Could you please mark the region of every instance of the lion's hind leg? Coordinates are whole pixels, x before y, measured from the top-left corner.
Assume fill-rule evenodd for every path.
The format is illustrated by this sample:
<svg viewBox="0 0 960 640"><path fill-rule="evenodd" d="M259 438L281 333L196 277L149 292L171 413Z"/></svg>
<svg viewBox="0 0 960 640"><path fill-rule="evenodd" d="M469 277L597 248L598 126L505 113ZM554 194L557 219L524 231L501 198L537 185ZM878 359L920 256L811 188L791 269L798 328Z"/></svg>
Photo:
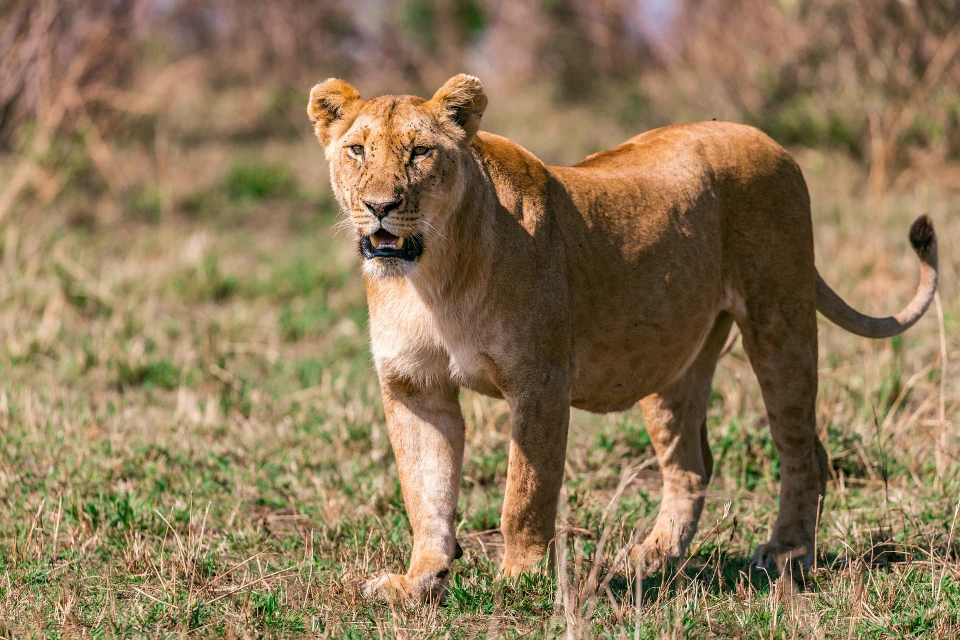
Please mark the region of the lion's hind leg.
<svg viewBox="0 0 960 640"><path fill-rule="evenodd" d="M733 317L724 312L716 320L696 358L683 375L660 393L650 395L641 401L644 419L656 452L663 479L663 494L658 518L646 539L632 550L632 556L647 574L654 573L666 564L683 556L695 533L704 503L704 492L712 474L713 463L706 432L706 415L711 384L716 364L730 331Z"/></svg>
<svg viewBox="0 0 960 640"><path fill-rule="evenodd" d="M785 290L780 299L766 300L753 307L747 301L745 314L738 314L737 321L743 336L743 345L758 379L767 413L772 437L780 460L781 480L779 512L769 541L758 548L753 555L753 563L761 568L781 570L796 561L805 566L811 564L814 558L815 530L828 476L827 456L816 432L815 409L818 381L816 308L811 286L809 293L804 289Z"/></svg>

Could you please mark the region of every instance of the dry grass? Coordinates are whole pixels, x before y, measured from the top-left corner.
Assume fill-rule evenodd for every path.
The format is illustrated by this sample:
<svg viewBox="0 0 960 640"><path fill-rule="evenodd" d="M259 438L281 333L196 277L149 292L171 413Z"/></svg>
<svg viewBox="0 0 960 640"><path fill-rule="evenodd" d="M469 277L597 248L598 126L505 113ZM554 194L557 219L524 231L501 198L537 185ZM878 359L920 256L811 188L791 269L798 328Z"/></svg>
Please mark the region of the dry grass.
<svg viewBox="0 0 960 640"><path fill-rule="evenodd" d="M615 1L602 13L582 3L522 1L492 12L489 3L413 1L365 26L334 3L249 3L231 0L178 4L172 15L151 21L138 1L57 3L45 0L2 7L0 105L3 142L20 153L0 158L0 631L2 637L370 637L729 637L955 637L960 634L958 431L960 336L957 169L944 161L956 157L957 9L940 3L803 2L774 4L742 0L720 9L685 1L677 49L661 50L628 29L634 3ZM469 427L458 537L467 554L456 563L446 603L406 608L364 602L356 592L359 577L403 568L411 543L365 338L366 310L353 250L344 234L337 236L322 157L303 120L304 96L281 85L324 66L354 69L365 85L434 84L478 59L489 66L491 104L484 127L515 139L551 162L568 162L634 134L645 123L723 115L768 124L787 141L841 147L872 162L869 170L846 155L797 149L813 196L819 270L857 307L878 314L896 309L913 291L917 265L904 237L912 217L930 213L941 235L942 282L937 309L901 339L869 343L822 322L819 422L832 463L815 570L783 579L753 573L746 560L772 524L779 470L755 380L739 346L721 361L710 409L710 435L718 470L692 554L679 570L638 581L622 552L651 526L659 500L659 474L638 410L603 418L575 412L561 514L559 571L504 583L496 573L509 415L505 404L465 393L462 402ZM132 33L195 39L186 51L158 53ZM472 6L483 20L484 55L469 32ZM558 107L557 94L580 99L589 84L599 99ZM203 6L227 17L218 41ZM509 89L544 74L554 83Z"/></svg>
<svg viewBox="0 0 960 640"><path fill-rule="evenodd" d="M710 436L718 467L693 553L681 570L638 582L620 550L651 526L659 499L659 476L638 410L602 417L575 412L562 506L559 573L503 582L495 569L502 542L496 530L506 472L507 406L466 392L462 402L469 427L458 536L467 554L455 564L447 603L406 609L364 602L355 588L360 576L403 567L411 545L365 335L365 301L350 241L333 231L336 212L326 189L322 153L308 134L249 140L229 135L230 127L258 121L259 95L225 122L230 96L204 103L207 120L178 119L190 106L176 103L146 134L105 149L127 186L114 190L103 177L86 141L53 136L44 165L67 177L47 199L42 175L0 226L0 634L7 637L267 636L536 637L561 635L615 637L954 637L960 634L957 450L958 369L960 197L930 176L888 194L882 212L866 208L867 171L842 155L798 150L813 196L819 269L856 306L875 313L891 312L912 294L917 270L905 233L912 217L929 212L939 228L942 260L941 323L934 311L901 339L870 343L822 322L819 421L833 464L814 571L778 581L751 571L746 560L772 524L779 471L755 380L739 346L722 360L710 407ZM634 133L609 117L604 129L558 144L553 130L573 131L585 108L557 109L547 124L534 118L544 101L533 92L511 117L492 99L487 126L556 161ZM18 165L9 157L0 169L6 178Z"/></svg>

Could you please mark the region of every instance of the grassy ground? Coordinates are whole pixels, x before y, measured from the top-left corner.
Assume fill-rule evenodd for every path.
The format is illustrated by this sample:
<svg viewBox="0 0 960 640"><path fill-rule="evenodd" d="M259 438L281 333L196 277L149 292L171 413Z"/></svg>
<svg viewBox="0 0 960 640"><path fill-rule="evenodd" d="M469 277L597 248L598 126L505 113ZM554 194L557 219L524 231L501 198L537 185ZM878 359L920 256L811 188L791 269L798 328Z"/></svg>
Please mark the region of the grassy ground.
<svg viewBox="0 0 960 640"><path fill-rule="evenodd" d="M73 182L51 205L42 195L0 226L0 635L7 637L290 637L550 637L566 634L607 637L955 637L960 635L960 562L957 557L957 364L960 360L957 241L960 237L960 198L924 179L893 195L882 210L868 211L863 201L864 173L843 157L800 152L814 200L820 272L849 300L870 313L892 312L910 298L916 281L916 265L905 236L910 219L929 212L941 233L943 324L934 310L901 339L870 343L822 322L819 421L832 464L815 570L779 582L749 569L749 553L766 537L775 513L778 467L754 377L739 346L720 363L708 421L717 470L691 558L679 571L635 582L631 567L613 562L634 531L650 528L659 502L659 476L639 410L602 417L574 412L561 517L562 570L505 583L497 576L498 516L505 481L508 414L505 404L464 393L468 438L458 534L466 555L455 566L445 604L398 609L360 599L357 580L382 570L402 570L411 542L366 341L366 306L351 242L332 230L335 218L319 147L295 136L254 148L225 134L212 142L183 137L153 176L114 198L68 144L59 152ZM518 133L519 141L557 160L587 149L559 147ZM116 163L129 174L144 173L142 148L117 149Z"/></svg>

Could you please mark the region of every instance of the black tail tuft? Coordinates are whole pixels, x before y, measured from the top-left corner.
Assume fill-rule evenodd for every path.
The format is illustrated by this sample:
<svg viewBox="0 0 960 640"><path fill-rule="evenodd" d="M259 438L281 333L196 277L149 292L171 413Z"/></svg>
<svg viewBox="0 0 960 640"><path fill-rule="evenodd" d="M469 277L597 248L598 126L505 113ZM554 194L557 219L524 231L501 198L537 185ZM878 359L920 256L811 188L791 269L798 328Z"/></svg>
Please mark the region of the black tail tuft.
<svg viewBox="0 0 960 640"><path fill-rule="evenodd" d="M936 241L936 236L933 224L928 215L921 215L912 223L909 233L909 240L916 253L922 258L929 254L930 250L935 247Z"/></svg>

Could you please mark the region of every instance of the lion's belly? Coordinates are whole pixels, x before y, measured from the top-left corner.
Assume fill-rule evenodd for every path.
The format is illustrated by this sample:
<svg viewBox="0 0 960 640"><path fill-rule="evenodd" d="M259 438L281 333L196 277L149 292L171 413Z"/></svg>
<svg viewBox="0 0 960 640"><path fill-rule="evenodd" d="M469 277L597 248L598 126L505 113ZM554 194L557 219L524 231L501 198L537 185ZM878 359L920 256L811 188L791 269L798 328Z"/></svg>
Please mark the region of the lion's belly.
<svg viewBox="0 0 960 640"><path fill-rule="evenodd" d="M681 375L699 351L702 340L690 342L680 339L676 348L666 351L624 346L615 355L604 349L595 350L577 349L578 353L584 352L577 360L578 368L573 387L572 405L577 408L598 413L627 410L644 397L660 390ZM686 347L681 346L681 341L686 342Z"/></svg>
<svg viewBox="0 0 960 640"><path fill-rule="evenodd" d="M588 322L578 322L579 329L574 336L574 350L577 366L573 387L572 403L575 407L598 413L626 410L644 397L660 390L682 375L697 355L722 306L719 296L706 287L699 300L677 304L666 314L651 313L646 305L623 303L606 313L590 314Z"/></svg>
<svg viewBox="0 0 960 640"><path fill-rule="evenodd" d="M666 381L662 374L643 370L640 366L634 367L628 362L622 361L614 362L609 361L602 363L594 362L578 368L578 375L573 388L572 407L598 413L627 410L641 399L663 386Z"/></svg>
<svg viewBox="0 0 960 640"><path fill-rule="evenodd" d="M685 303L659 304L654 312L649 308L649 301L629 304L622 300L610 308L603 304L594 306L597 311L575 321L574 358L571 405L577 408L599 413L626 410L644 397L661 389L681 375L697 355L723 304L719 296L708 287L703 287L700 296ZM523 341L508 330L495 332L497 338L489 342L473 343L446 336L444 342L449 358L448 372L458 386L492 397L504 397L499 383L500 375L517 356L516 350Z"/></svg>
<svg viewBox="0 0 960 640"><path fill-rule="evenodd" d="M573 387L573 406L595 412L625 410L647 395L657 392L679 376L692 362L719 313L725 308L725 285L720 265L719 232L685 234L680 223L653 231L641 227L648 220L638 215L636 228L624 224L603 235L599 224L584 239L584 250L576 253L571 261L575 269L573 337L577 371ZM604 251L598 237L614 237ZM631 237L643 238L632 242Z"/></svg>

